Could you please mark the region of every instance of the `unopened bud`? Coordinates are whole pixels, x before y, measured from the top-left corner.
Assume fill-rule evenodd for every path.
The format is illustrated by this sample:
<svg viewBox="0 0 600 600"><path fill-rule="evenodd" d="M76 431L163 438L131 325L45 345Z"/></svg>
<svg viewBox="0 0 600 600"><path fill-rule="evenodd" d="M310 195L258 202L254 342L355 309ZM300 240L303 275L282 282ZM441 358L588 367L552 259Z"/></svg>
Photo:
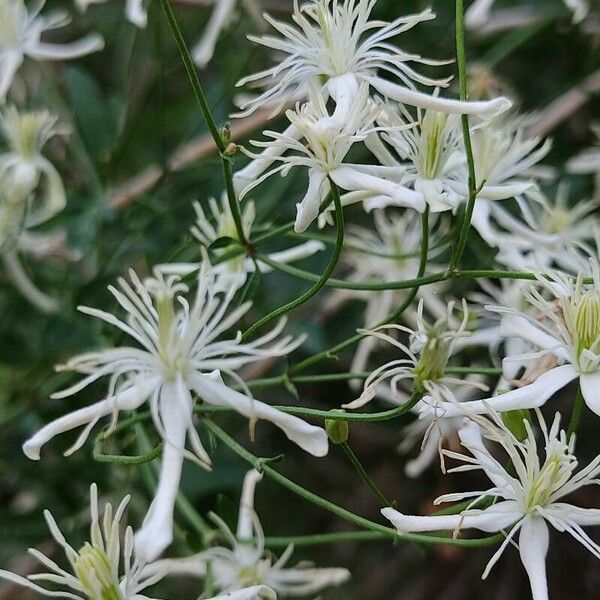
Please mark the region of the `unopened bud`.
<svg viewBox="0 0 600 600"><path fill-rule="evenodd" d="M223 155L228 157L231 156L235 155L237 151L237 146L234 142L229 142L227 146L223 152Z"/></svg>
<svg viewBox="0 0 600 600"><path fill-rule="evenodd" d="M347 441L349 433L349 428L347 420L337 419L325 419L325 429L330 440L335 444L342 444ZM341 413L344 411L336 411Z"/></svg>

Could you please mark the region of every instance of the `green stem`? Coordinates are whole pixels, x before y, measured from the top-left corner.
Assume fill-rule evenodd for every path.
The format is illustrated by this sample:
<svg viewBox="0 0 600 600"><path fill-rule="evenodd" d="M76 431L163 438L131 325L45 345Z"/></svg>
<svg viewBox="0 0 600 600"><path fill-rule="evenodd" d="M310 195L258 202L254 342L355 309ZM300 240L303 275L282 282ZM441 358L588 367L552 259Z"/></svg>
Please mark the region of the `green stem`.
<svg viewBox="0 0 600 600"><path fill-rule="evenodd" d="M353 466L367 487L379 501L384 506L389 506L393 505L389 501L372 480L362 465L360 461L347 442L344 442L339 445L342 449Z"/></svg>
<svg viewBox="0 0 600 600"><path fill-rule="evenodd" d="M228 150L227 145L213 117L196 69L182 32L170 4L169 0L159 0L181 56L184 67L203 116L219 152L222 163L223 174L227 193L229 206L234 220L238 239L245 248L249 246L244 232L238 203L233 184L233 176L231 164L231 157L227 155Z"/></svg>
<svg viewBox="0 0 600 600"><path fill-rule="evenodd" d="M580 420L585 403L580 384L577 390L576 398L574 403L571 417L567 432L567 438L570 438L572 434L576 433L577 431Z"/></svg>
<svg viewBox="0 0 600 600"><path fill-rule="evenodd" d="M458 242L450 259L448 268L451 273L459 265L467 243L477 194L477 186L474 159L470 134L469 120L467 114L462 114L461 118L463 137L468 169L468 200L464 215ZM466 101L468 96L467 87L467 73L465 39L464 8L464 0L456 0L456 49L459 84L459 96L462 101Z"/></svg>
<svg viewBox="0 0 600 600"><path fill-rule="evenodd" d="M338 187L334 182L330 180L331 191L335 207L337 234L337 241L330 260L323 273L312 287L300 296L288 303L274 310L260 319L246 330L242 336L242 340L246 340L262 327L273 320L278 318L300 306L312 298L327 282L336 266L342 251L344 238L344 222L343 211Z"/></svg>
<svg viewBox="0 0 600 600"><path fill-rule="evenodd" d="M448 537L407 533L399 533L395 530L355 514L309 491L280 473L265 463L263 459L255 456L239 444L214 422L206 419L204 424L211 432L218 439L244 460L290 491L317 506L335 515L364 529L377 532L388 538L424 544L448 544L469 547L482 547L496 544L504 538L501 534L481 539L455 539Z"/></svg>

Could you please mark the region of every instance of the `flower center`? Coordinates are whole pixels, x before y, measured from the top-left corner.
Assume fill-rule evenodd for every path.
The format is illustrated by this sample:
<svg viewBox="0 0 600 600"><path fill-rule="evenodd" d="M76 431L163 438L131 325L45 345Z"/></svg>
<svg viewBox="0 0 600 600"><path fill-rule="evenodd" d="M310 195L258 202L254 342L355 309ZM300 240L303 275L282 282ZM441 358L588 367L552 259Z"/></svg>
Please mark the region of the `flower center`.
<svg viewBox="0 0 600 600"><path fill-rule="evenodd" d="M426 179L435 179L437 176L442 165L442 157L445 144L445 134L447 118L445 114L435 111L427 110L421 124L421 135L419 149L419 158L418 171L420 176Z"/></svg>
<svg viewBox="0 0 600 600"><path fill-rule="evenodd" d="M93 546L88 542L82 547L74 564L74 571L87 596L88 600L123 600L119 587L118 579L112 568L107 555L102 549Z"/></svg>
<svg viewBox="0 0 600 600"><path fill-rule="evenodd" d="M245 565L239 568L238 575L238 580L244 587L248 587L262 584L263 580L262 575L260 571L257 567L257 565Z"/></svg>
<svg viewBox="0 0 600 600"><path fill-rule="evenodd" d="M535 512L537 507L544 507L551 503L553 494L567 483L571 476L576 463L572 454L568 452L566 446L560 444L561 447L550 454L539 472L532 480L526 497L525 508L528 513Z"/></svg>
<svg viewBox="0 0 600 600"><path fill-rule="evenodd" d="M420 357L415 367L415 384L417 388L423 388L424 382L428 381L435 382L442 378L446 369L450 353L450 345L449 341L443 338L440 331L435 327L429 327L426 333L427 340L420 353Z"/></svg>
<svg viewBox="0 0 600 600"><path fill-rule="evenodd" d="M568 210L560 209L556 208L543 214L541 226L543 230L550 234L554 234L559 233L567 229L572 223L572 217Z"/></svg>
<svg viewBox="0 0 600 600"><path fill-rule="evenodd" d="M580 354L585 348L596 352L600 343L600 294L594 291L590 291L583 295L579 303L576 315L575 323L578 341L578 354Z"/></svg>

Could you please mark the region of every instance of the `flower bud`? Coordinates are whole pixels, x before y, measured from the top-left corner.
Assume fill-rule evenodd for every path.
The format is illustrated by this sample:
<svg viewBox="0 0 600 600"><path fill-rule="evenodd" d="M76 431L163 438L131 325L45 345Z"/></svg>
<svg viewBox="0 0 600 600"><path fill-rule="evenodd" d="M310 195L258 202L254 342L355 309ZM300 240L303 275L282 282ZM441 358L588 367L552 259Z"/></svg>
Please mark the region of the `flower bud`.
<svg viewBox="0 0 600 600"><path fill-rule="evenodd" d="M330 440L335 444L342 444L346 442L348 438L349 430L348 422L340 419L325 419L325 429ZM344 411L336 411L340 413Z"/></svg>

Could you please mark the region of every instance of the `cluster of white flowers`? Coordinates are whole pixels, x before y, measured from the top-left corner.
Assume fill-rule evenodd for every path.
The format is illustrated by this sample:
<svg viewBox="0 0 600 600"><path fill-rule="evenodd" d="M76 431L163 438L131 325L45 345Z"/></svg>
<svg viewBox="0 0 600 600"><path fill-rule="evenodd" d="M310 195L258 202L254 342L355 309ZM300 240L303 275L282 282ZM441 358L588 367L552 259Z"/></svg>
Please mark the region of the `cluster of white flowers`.
<svg viewBox="0 0 600 600"><path fill-rule="evenodd" d="M324 457L330 448L326 429L254 398L243 367L288 357L303 344L306 336L285 335L286 318L250 340L236 327L252 313L244 292L252 277L274 270L302 271L290 264L324 251L327 235L306 232L311 226L330 227L339 189L345 215L358 208L361 224L350 226L339 266L345 289L331 293L323 311L328 314L344 303L358 300L364 307L361 336L348 371L364 387L343 409L352 411L376 400L410 408L415 420L405 428L399 450L408 454L422 437L421 451L407 460L404 471L415 478L439 458L445 472L447 458L463 463L448 472L482 470L493 485L488 490L445 494L435 502L470 500L468 507L455 514L410 517L389 506L380 511L400 533L474 528L505 535L483 577L516 539L534 600L548 599L545 559L549 543L548 525L570 534L599 559L600 548L581 527L600 524L600 509L581 508L561 500L583 486L600 484L600 455L578 471L574 436L561 430L559 412L548 429L541 408L574 380L580 388L572 408L575 418L584 405L600 417L600 153L596 147L571 158L560 172L595 176L595 197L572 203L570 186L541 163L551 150L551 141L529 134L533 116L519 114L504 96L467 101L449 97L450 77L431 78L413 66L444 67L449 61L427 59L394 45L400 35L435 18L431 9L385 22L372 18L377 0L294 0L292 23L264 15L276 33L249 37L254 43L274 51L275 64L238 82L260 90L242 100L239 117L266 107L287 120L282 132L268 130L243 151L250 161L235 173L221 199L194 203L195 221L190 233L199 247L190 260L157 264L146 278L132 270L109 288L121 315L81 305L78 310L119 330L118 345L78 354L56 368L82 377L51 398L70 398L106 377L106 391L101 399L46 423L22 445L27 458L40 461L42 448L60 434L81 430L65 456L81 449L100 420L109 419L105 437L115 432L120 414L146 407L160 445L160 468L155 494L139 529L120 530L129 496L114 511L108 503L101 521L96 485L91 486L91 539L77 551L66 540L49 511L44 514L53 537L66 553L70 572L35 550L30 551L50 572L25 578L0 569L0 577L46 596L94 600L152 600L140 593L169 576L188 575L209 583L213 600L248 600L309 596L349 578L347 569L287 566L293 545L277 559L266 551L265 535L254 511L254 490L262 474L254 470L245 475L235 535L219 516L211 514L219 543L184 558L161 558L176 534L174 513L186 457L207 471L213 467L204 427L195 415L217 407L246 417L252 441L258 421L268 421L313 457ZM24 60L72 59L102 49L103 39L94 33L68 45L41 41L42 34L70 22L64 12L43 13L44 1L28 9L23 0L0 0L0 254L5 272L23 295L44 312L55 311L59 303L36 288L18 259L19 251L42 257L61 243L61 232L29 232L64 210L67 196L60 173L45 155L48 142L69 132L50 112L17 106L18 73ZM279 250L261 256L255 246L257 191L273 175L287 176L294 171L305 184L293 223L279 241ZM479 289L459 297L452 280L462 274L450 251L457 218L472 210L471 226L494 255L495 266L527 273L503 271L498 283L477 276ZM205 33L191 54L201 67L211 59L220 33L235 8L236 0L216 0ZM493 0L475 0L467 12L466 25L476 28L488 18ZM144 0L127 0L126 17L139 28L148 25ZM502 371L490 389L480 358L472 362L474 347ZM565 0L577 23L588 13L585 1ZM517 428L503 413L527 410ZM505 451L511 466L504 467L488 442ZM80 11L104 0L75 0ZM447 449L458 439L469 455ZM380 354L392 348L397 355L380 363ZM293 235L305 241L282 247ZM426 269L434 275L418 287Z"/></svg>

